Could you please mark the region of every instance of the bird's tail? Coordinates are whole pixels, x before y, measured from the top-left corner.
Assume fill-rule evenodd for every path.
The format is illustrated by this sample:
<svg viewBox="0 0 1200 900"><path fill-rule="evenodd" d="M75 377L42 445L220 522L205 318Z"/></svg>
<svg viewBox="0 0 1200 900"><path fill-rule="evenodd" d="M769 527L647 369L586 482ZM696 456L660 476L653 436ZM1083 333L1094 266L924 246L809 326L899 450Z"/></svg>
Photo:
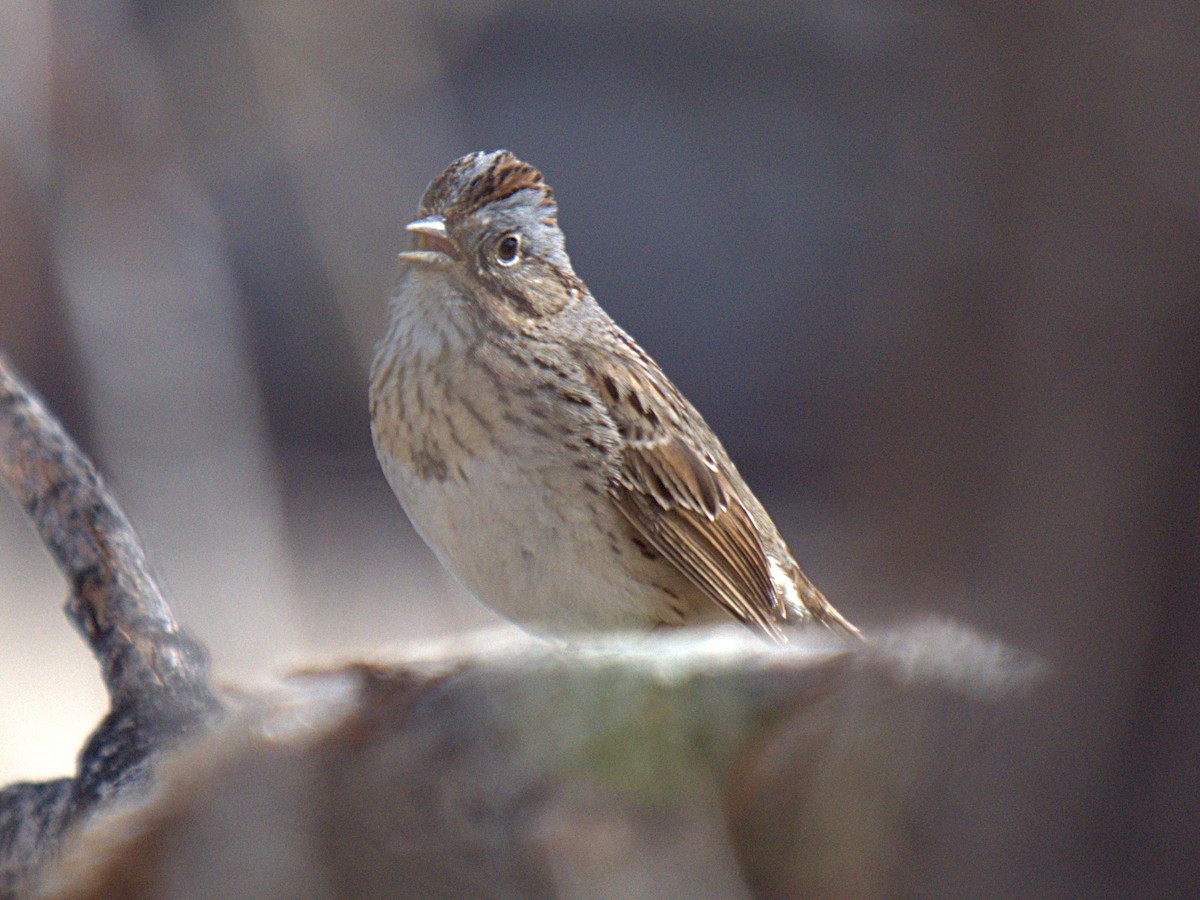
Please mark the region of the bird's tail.
<svg viewBox="0 0 1200 900"><path fill-rule="evenodd" d="M865 639L861 631L835 608L819 590L800 572L796 570L795 586L800 599L807 613L813 620L822 624L834 631L861 641Z"/></svg>

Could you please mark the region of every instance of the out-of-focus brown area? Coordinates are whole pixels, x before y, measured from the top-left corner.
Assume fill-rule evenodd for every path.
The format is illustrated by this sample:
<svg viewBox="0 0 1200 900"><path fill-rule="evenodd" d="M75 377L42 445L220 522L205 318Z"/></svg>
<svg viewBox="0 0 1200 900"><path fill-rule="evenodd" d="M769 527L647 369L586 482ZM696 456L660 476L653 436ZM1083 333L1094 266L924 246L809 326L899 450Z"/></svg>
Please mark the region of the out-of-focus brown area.
<svg viewBox="0 0 1200 900"><path fill-rule="evenodd" d="M960 627L931 624L879 635L880 641L843 648L804 641L778 649L733 626L723 635L703 628L638 638L605 637L564 648L529 640L458 641L452 648L420 648L402 662L312 673L242 702L241 710L161 765L159 786L139 803L114 805L74 832L57 862L44 870L37 896L55 900L173 900L192 897L703 898L986 896L992 888L969 863L979 802L1004 803L1005 781L975 749L982 734L1020 721L1019 696L1037 688L1028 662ZM977 789L967 794L947 783L950 774Z"/></svg>
<svg viewBox="0 0 1200 900"><path fill-rule="evenodd" d="M180 618L212 646L218 672L246 675L283 659L337 653L493 621L448 580L412 533L373 463L365 409L365 369L382 324L393 255L425 182L465 151L506 145L542 168L556 191L576 270L709 418L788 536L802 565L841 609L868 630L934 611L1044 657L1058 688L1034 698L1001 750L1019 823L981 807L972 863L997 894L1176 894L1200 881L1195 845L1200 801L1200 689L1187 667L1200 653L1200 65L1200 8L1191 3L1062 5L811 3L751 6L438 4L94 2L75 6L13 0L0 8L0 342L103 469L147 542ZM64 590L16 511L0 503L0 781L62 773L101 710L100 680L55 607Z"/></svg>

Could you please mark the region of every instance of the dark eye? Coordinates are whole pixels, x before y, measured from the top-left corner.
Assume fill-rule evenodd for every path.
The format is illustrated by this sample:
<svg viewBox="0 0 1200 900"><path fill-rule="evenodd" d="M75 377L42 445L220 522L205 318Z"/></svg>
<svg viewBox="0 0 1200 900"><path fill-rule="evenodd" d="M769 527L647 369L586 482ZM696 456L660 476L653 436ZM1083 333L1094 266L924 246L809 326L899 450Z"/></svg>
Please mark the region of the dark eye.
<svg viewBox="0 0 1200 900"><path fill-rule="evenodd" d="M520 234L511 234L501 238L496 247L496 260L498 264L508 267L514 265L520 257L521 243Z"/></svg>

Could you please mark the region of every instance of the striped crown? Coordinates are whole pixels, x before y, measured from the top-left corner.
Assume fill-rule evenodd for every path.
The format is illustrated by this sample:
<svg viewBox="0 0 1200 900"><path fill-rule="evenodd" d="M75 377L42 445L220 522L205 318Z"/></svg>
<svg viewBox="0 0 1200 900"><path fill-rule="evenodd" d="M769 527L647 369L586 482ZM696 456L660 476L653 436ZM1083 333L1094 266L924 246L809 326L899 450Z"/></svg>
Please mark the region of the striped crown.
<svg viewBox="0 0 1200 900"><path fill-rule="evenodd" d="M537 204L555 209L553 193L537 169L519 159L508 150L497 150L489 153L480 151L461 157L453 162L431 182L422 199L420 210L421 216L440 215L449 220L466 217L486 205L506 198L524 189L537 189L542 194Z"/></svg>

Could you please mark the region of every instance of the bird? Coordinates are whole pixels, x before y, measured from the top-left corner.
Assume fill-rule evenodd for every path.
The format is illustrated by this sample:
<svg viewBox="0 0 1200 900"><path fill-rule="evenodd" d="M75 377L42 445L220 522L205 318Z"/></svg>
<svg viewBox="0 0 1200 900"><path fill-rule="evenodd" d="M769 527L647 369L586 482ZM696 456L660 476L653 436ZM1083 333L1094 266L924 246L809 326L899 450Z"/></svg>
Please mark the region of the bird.
<svg viewBox="0 0 1200 900"><path fill-rule="evenodd" d="M701 415L635 340L611 319L573 269L559 224L557 200L539 170L505 150L471 153L454 161L430 183L407 230L415 236L413 248L399 253L399 273L389 303L388 327L372 362L369 391L372 438L384 475L415 528L442 563L479 601L531 633L638 631L735 620L772 642L786 643L795 626L814 622L851 639L862 635L802 573L779 531Z"/></svg>

